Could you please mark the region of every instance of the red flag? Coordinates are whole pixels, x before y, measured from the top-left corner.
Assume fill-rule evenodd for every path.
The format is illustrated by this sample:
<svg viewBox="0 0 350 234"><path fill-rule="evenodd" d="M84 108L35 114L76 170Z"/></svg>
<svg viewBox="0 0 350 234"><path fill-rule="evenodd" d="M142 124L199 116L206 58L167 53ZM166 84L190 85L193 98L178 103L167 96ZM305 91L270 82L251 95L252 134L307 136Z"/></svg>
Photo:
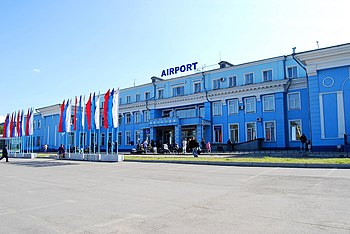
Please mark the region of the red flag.
<svg viewBox="0 0 350 234"><path fill-rule="evenodd" d="M58 129L58 132L62 132L63 117L63 113L65 108L65 99L60 107L61 108L60 117ZM28 121L28 118L27 119Z"/></svg>
<svg viewBox="0 0 350 234"><path fill-rule="evenodd" d="M8 137L10 136L7 136L7 131L9 118L9 114L7 114L4 124L3 133L3 138Z"/></svg>
<svg viewBox="0 0 350 234"><path fill-rule="evenodd" d="M75 102L74 117L74 130L76 130L77 124L77 97L75 97Z"/></svg>
<svg viewBox="0 0 350 234"><path fill-rule="evenodd" d="M91 93L88 100L88 102L86 104L86 114L87 116L88 130L92 129L91 128Z"/></svg>
<svg viewBox="0 0 350 234"><path fill-rule="evenodd" d="M14 118L13 113L12 114L10 123L9 127L10 125L10 137L13 137L13 116Z"/></svg>
<svg viewBox="0 0 350 234"><path fill-rule="evenodd" d="M30 111L28 107L28 110L26 118L26 136L29 136L29 125L30 115Z"/></svg>
<svg viewBox="0 0 350 234"><path fill-rule="evenodd" d="M20 136L21 135L20 130L20 118L21 120L20 116L21 112L20 114L20 109L18 112L17 119L16 128L17 132L17 136Z"/></svg>
<svg viewBox="0 0 350 234"><path fill-rule="evenodd" d="M107 129L108 127L108 102L110 94L110 90L108 90L104 97L104 123L103 123L105 128Z"/></svg>

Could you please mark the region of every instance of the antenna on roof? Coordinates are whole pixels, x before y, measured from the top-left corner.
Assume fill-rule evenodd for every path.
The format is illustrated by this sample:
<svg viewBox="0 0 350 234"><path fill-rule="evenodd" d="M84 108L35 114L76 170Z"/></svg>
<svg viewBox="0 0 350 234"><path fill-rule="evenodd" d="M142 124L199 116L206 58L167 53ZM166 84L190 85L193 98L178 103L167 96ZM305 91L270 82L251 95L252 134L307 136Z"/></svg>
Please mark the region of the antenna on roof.
<svg viewBox="0 0 350 234"><path fill-rule="evenodd" d="M221 59L221 51L219 51L219 61L223 61Z"/></svg>
<svg viewBox="0 0 350 234"><path fill-rule="evenodd" d="M319 41L316 41L317 47L319 50Z"/></svg>
<svg viewBox="0 0 350 234"><path fill-rule="evenodd" d="M136 84L136 79L134 79L134 88Z"/></svg>

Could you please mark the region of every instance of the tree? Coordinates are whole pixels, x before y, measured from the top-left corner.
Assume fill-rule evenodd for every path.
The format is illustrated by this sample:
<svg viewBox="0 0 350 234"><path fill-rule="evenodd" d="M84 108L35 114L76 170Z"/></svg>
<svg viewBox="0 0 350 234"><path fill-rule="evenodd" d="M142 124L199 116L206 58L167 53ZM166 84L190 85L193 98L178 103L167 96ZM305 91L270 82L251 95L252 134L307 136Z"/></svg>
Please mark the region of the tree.
<svg viewBox="0 0 350 234"><path fill-rule="evenodd" d="M3 134L4 125L3 127L1 124L0 129L0 135Z"/></svg>

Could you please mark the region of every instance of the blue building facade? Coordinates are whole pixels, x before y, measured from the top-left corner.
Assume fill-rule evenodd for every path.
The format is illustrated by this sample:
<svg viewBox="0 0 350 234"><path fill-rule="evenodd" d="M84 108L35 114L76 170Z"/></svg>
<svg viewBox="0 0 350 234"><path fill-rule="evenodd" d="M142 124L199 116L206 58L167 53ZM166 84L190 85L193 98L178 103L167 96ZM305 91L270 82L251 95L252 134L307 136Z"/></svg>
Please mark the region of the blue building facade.
<svg viewBox="0 0 350 234"><path fill-rule="evenodd" d="M262 149L281 149L298 148L300 144L299 138L303 132L314 148L331 148L347 144L347 136L350 132L350 114L344 110L350 110L350 82L349 78L350 60L350 44L326 48L235 65L221 60L217 69L199 72L189 75L166 79L152 77L150 83L120 90L119 127L108 132L102 127L100 131L88 132L70 132L67 136L57 131L59 122L60 104L38 108L34 118L34 146L37 151L46 144L51 149L57 149L61 143L71 145L89 146L92 141L100 145L101 150L105 150L108 140L116 142L120 151L130 151L139 142L154 140L159 146L165 143L182 145L182 141L194 137L199 141L204 140L213 144L225 144L229 139L238 145L260 139Z"/></svg>

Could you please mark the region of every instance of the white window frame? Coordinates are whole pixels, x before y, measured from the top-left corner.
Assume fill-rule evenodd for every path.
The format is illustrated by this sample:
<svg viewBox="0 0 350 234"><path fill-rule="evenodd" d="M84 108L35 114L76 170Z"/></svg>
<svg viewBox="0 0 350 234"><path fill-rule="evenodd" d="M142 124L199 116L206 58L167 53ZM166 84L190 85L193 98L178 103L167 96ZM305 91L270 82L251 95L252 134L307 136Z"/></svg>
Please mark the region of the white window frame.
<svg viewBox="0 0 350 234"><path fill-rule="evenodd" d="M228 80L228 87L236 87L237 85L237 75L231 75L233 76L229 76L227 80ZM236 84L234 85L230 85L230 80L232 80L232 84L233 84L233 81L236 81L234 83Z"/></svg>
<svg viewBox="0 0 350 234"><path fill-rule="evenodd" d="M149 110L145 110L143 113L144 119L143 117L144 121L145 122L149 122L150 120L150 111Z"/></svg>
<svg viewBox="0 0 350 234"><path fill-rule="evenodd" d="M131 95L127 95L126 98L126 103L129 104L131 103Z"/></svg>
<svg viewBox="0 0 350 234"><path fill-rule="evenodd" d="M245 85L254 84L255 83L254 78L255 77L254 72L248 72L250 73L245 73L244 76L244 83ZM252 74L252 82L251 83L247 83L247 81L246 76L249 75Z"/></svg>
<svg viewBox="0 0 350 234"><path fill-rule="evenodd" d="M239 139L239 130L240 128L239 123L230 123L228 126L229 135L229 139L231 139L232 141L233 138L231 134L231 126L236 125L237 125L237 129L238 133L237 136L238 134L237 138L238 137L237 141L232 142L234 143L238 143L240 142Z"/></svg>
<svg viewBox="0 0 350 234"><path fill-rule="evenodd" d="M223 125L221 124L216 124L212 126L213 134L213 143L223 143L223 131L224 133ZM216 141L215 137L216 139L215 132L215 126L220 126L221 128L221 142L217 141Z"/></svg>
<svg viewBox="0 0 350 234"><path fill-rule="evenodd" d="M141 121L141 116L140 112L136 111L135 113L134 111L134 121L135 125L136 123L140 123Z"/></svg>
<svg viewBox="0 0 350 234"><path fill-rule="evenodd" d="M150 100L151 96L151 92L148 91L144 93L145 100ZM147 94L149 97L150 98L147 98Z"/></svg>
<svg viewBox="0 0 350 234"><path fill-rule="evenodd" d="M134 142L136 146L138 143L138 138L140 140L139 144L140 142L141 144L141 131L139 130L135 130L134 135ZM136 137L139 136L139 138Z"/></svg>
<svg viewBox="0 0 350 234"><path fill-rule="evenodd" d="M302 119L290 119L292 120L288 120L288 125L289 137L289 141L294 142L300 141L301 140L296 138L294 141L292 138L293 134L292 136L291 122L293 121L297 122L295 121L299 121L300 123L300 136L301 136L303 132L302 127Z"/></svg>
<svg viewBox="0 0 350 234"><path fill-rule="evenodd" d="M221 89L221 78L217 79L212 80L212 86L213 88L211 89L216 90ZM217 84L217 88L216 85L215 84Z"/></svg>
<svg viewBox="0 0 350 234"><path fill-rule="evenodd" d="M125 124L131 124L132 121L131 120L132 116L131 118L131 113L125 113ZM129 119L128 117L129 115Z"/></svg>
<svg viewBox="0 0 350 234"><path fill-rule="evenodd" d="M177 97L186 95L185 94L185 86L183 85L175 85L177 86L172 86L172 97ZM183 94L178 94L176 91L176 96L174 90L175 88L177 91L177 88L181 88L182 86L183 90Z"/></svg>
<svg viewBox="0 0 350 234"><path fill-rule="evenodd" d="M262 81L264 82L268 82L273 80L273 69L265 69L267 70L262 70ZM264 72L268 72L271 71L271 80L265 80L264 77Z"/></svg>
<svg viewBox="0 0 350 234"><path fill-rule="evenodd" d="M263 112L271 112L275 111L275 97L272 93L272 95L264 95L263 98ZM269 97L272 97L272 103L273 101L272 106L274 108L270 109L266 109L265 100L265 99Z"/></svg>
<svg viewBox="0 0 350 234"><path fill-rule="evenodd" d="M257 132L258 134L257 130L257 126L256 122L246 122L245 125L245 133L246 141L248 141L248 124L254 124L255 126L255 137L254 137L250 140L254 140L257 139Z"/></svg>
<svg viewBox="0 0 350 234"><path fill-rule="evenodd" d="M288 110L301 110L301 96L300 92L290 92L292 93L288 93L287 97L288 105ZM294 94L298 94L299 100L298 104L299 106L299 107L291 109L290 100L290 96Z"/></svg>
<svg viewBox="0 0 350 234"><path fill-rule="evenodd" d="M264 141L267 142L272 142L270 143L276 142L276 121L272 120L270 121L265 121L263 122L264 132ZM273 135L274 133L274 139L269 141L267 141L266 136L266 123L273 123L274 125L274 130Z"/></svg>
<svg viewBox="0 0 350 234"><path fill-rule="evenodd" d="M294 78L298 78L298 66L294 65L293 66L289 66L286 68L287 72L286 70L287 78L293 79ZM296 69L296 73L294 77L293 74L290 78L288 70L294 68L295 67Z"/></svg>
<svg viewBox="0 0 350 234"><path fill-rule="evenodd" d="M202 85L200 81L194 81L193 84L193 91L194 93L198 93L202 92ZM199 91L196 90L196 85L199 85Z"/></svg>
<svg viewBox="0 0 350 234"><path fill-rule="evenodd" d="M228 100L228 106L227 104L228 110L228 115L237 115L239 112L239 100L237 99L232 99ZM231 110L230 106L232 105L230 104L235 102L236 104L237 105L232 107L233 111L234 112L229 111ZM234 108L235 107L237 108Z"/></svg>
<svg viewBox="0 0 350 234"><path fill-rule="evenodd" d="M157 88L157 93L158 99L163 99L164 97L164 88L159 88L158 90ZM161 94L163 95L160 95Z"/></svg>
<svg viewBox="0 0 350 234"><path fill-rule="evenodd" d="M221 116L222 114L222 102L220 101L216 101L218 102L213 102L213 111L212 109L213 113L213 116ZM215 104L219 104L219 110L218 108L219 113L215 114L215 108L216 110L215 105Z"/></svg>
<svg viewBox="0 0 350 234"><path fill-rule="evenodd" d="M244 98L245 106L244 110L245 108L245 113L249 114L254 113L256 113L256 98L254 97L246 97L248 98ZM254 111L249 111L248 113L248 109L247 100L251 100L249 99L254 99Z"/></svg>
<svg viewBox="0 0 350 234"><path fill-rule="evenodd" d="M125 145L129 145L127 146L132 145L130 143L131 141L131 131L125 131ZM130 134L129 137L129 142L127 142L128 137L127 134Z"/></svg>
<svg viewBox="0 0 350 234"><path fill-rule="evenodd" d="M135 96L135 101L137 102L141 101L141 97L140 93L137 93Z"/></svg>

